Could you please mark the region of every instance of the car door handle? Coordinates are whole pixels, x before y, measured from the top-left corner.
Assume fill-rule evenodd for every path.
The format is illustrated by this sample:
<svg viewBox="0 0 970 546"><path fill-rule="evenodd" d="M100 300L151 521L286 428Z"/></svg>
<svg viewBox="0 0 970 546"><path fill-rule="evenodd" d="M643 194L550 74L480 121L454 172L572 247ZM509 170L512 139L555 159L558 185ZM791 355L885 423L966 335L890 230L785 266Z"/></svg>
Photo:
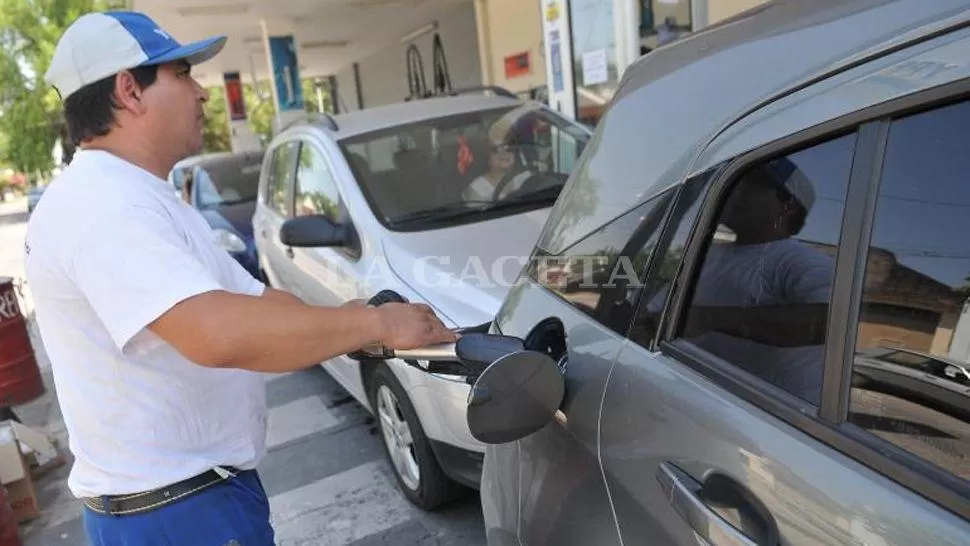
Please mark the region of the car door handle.
<svg viewBox="0 0 970 546"><path fill-rule="evenodd" d="M701 484L671 463L663 462L657 473L657 478L665 494L674 509L699 537L712 546L778 546L780 540L777 525L765 506L748 492L746 488L726 475L716 472L711 472Z"/></svg>
<svg viewBox="0 0 970 546"><path fill-rule="evenodd" d="M285 254L291 259L295 258L294 257L294 252L292 248L291 247L287 247L285 250Z"/></svg>

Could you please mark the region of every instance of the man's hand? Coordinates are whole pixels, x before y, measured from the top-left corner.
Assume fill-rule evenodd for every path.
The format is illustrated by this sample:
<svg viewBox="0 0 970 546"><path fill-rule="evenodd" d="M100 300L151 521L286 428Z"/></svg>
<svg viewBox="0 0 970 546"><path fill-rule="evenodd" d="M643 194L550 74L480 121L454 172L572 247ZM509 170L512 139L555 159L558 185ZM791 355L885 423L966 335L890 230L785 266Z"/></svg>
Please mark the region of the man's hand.
<svg viewBox="0 0 970 546"><path fill-rule="evenodd" d="M376 308L379 313L383 333L380 340L385 347L398 350L411 349L434 344L456 342L457 336L443 324L430 307L424 304L387 303Z"/></svg>

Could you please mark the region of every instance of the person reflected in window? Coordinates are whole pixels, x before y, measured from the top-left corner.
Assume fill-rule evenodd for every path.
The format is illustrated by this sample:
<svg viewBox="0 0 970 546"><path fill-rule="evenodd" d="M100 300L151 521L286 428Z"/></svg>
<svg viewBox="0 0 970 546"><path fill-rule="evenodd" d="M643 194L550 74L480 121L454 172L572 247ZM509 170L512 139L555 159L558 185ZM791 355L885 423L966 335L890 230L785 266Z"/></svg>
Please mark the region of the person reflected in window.
<svg viewBox="0 0 970 546"><path fill-rule="evenodd" d="M794 238L802 229L816 198L813 184L789 159L780 157L748 173L733 190L722 212L721 225L732 232L718 231L705 258L686 318L683 335L702 348L816 405L820 395L827 311L834 275L834 258ZM651 301L650 310L659 313L665 294L660 294Z"/></svg>

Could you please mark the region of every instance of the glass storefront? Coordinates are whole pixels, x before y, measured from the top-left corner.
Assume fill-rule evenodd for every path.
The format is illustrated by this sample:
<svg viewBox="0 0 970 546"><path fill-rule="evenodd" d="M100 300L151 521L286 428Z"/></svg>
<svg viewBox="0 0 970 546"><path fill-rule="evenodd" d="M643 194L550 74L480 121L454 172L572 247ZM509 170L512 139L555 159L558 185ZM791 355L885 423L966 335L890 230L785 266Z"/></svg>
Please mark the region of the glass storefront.
<svg viewBox="0 0 970 546"><path fill-rule="evenodd" d="M624 70L638 58L663 45L685 36L706 24L707 0L540 0L543 17L543 37L546 49L547 86L545 92L533 97L544 100L557 110L590 126L596 125L613 96ZM743 4L758 3L759 0L739 0Z"/></svg>
<svg viewBox="0 0 970 546"><path fill-rule="evenodd" d="M691 0L637 0L639 4L639 22L640 54L645 54L659 46L674 40L692 31Z"/></svg>
<svg viewBox="0 0 970 546"><path fill-rule="evenodd" d="M616 29L614 23L614 0L570 0L570 12L572 24L573 65L576 87L577 119L594 126L616 89L619 77L617 62L617 50Z"/></svg>

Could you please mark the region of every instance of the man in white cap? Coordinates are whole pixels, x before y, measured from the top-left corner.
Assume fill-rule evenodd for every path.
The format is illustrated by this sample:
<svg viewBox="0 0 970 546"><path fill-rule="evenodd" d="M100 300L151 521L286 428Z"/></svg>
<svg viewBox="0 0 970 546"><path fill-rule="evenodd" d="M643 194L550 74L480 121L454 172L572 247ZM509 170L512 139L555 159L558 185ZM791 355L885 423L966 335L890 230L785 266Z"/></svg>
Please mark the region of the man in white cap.
<svg viewBox="0 0 970 546"><path fill-rule="evenodd" d="M716 236L705 256L686 317L684 336L698 346L811 403L820 403L825 330L835 264L832 257L794 238L802 229L815 201L814 187L803 172L786 156L769 161L747 172L733 188L720 216L720 223L733 232L733 240L721 240ZM666 296L666 287L652 299L641 321L659 313Z"/></svg>
<svg viewBox="0 0 970 546"><path fill-rule="evenodd" d="M326 308L309 306L290 295L261 285L216 245L205 220L176 196L165 179L177 161L202 151L204 91L189 73L192 66L214 57L226 43L222 36L183 46L145 15L129 12L88 13L75 21L58 41L46 78L61 95L69 134L79 149L72 162L52 184L29 224L25 250L27 278L35 299L37 320L52 366L57 393L75 458L69 481L70 490L83 501L86 532L92 545L222 545L267 546L274 543L266 495L254 469L265 452L266 403L262 372L285 372L308 367L378 342L395 349L455 340L427 305L390 304L376 308L360 305Z"/></svg>

